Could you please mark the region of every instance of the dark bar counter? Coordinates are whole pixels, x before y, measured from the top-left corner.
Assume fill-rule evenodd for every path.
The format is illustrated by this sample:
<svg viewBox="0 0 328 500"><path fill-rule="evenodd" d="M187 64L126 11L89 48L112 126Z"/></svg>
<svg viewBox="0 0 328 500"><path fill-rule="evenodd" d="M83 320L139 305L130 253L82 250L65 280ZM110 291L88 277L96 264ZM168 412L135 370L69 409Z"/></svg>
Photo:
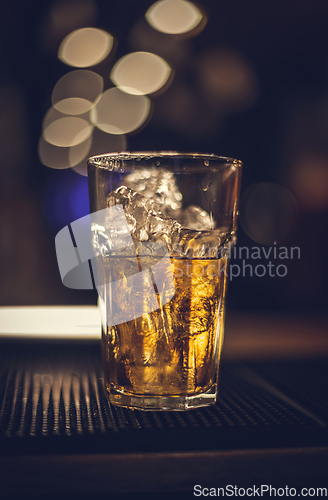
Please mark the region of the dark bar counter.
<svg viewBox="0 0 328 500"><path fill-rule="evenodd" d="M287 318L241 317L230 319L220 372L219 398L215 406L182 412L140 411L114 407L109 403L103 388L99 341L79 342L65 341L2 341L0 348L0 479L2 494L70 494L124 494L133 493L180 494L192 499L195 485L218 488L229 484L244 487L266 484L278 487L328 487L328 344L325 334L326 323ZM298 339L297 349L291 349Z"/></svg>

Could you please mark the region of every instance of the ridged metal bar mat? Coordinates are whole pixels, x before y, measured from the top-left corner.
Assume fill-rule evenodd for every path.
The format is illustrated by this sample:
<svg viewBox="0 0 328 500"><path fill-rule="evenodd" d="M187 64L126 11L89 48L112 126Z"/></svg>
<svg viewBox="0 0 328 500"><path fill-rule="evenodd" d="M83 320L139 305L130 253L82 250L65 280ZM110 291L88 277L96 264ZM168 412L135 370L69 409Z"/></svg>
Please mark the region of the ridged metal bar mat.
<svg viewBox="0 0 328 500"><path fill-rule="evenodd" d="M221 367L219 397L216 405L184 412L152 411L146 412L115 407L109 404L103 386L99 345L32 345L19 346L2 344L0 355L0 454L33 453L128 452L213 450L328 445L328 394L319 390L316 378L307 377L305 387L304 378L295 376L295 362L245 363L223 362ZM303 361L297 366L301 373L311 373L311 362ZM318 377L327 380L328 370L326 362L322 361ZM302 393L300 384L308 395L312 393L312 399Z"/></svg>

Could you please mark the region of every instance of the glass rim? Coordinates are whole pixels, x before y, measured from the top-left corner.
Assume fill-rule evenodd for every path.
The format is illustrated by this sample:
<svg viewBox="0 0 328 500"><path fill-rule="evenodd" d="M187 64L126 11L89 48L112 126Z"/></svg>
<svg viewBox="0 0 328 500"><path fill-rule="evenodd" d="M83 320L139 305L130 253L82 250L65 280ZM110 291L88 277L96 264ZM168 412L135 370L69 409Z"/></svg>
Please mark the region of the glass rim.
<svg viewBox="0 0 328 500"><path fill-rule="evenodd" d="M223 164L221 165L214 165L219 169L229 168L232 165L241 168L243 165L242 161L234 158L216 155L212 153L184 152L170 151L123 151L121 152L113 152L105 154L97 155L88 158L87 163L88 165L92 165L99 168L105 168L109 166L108 162L113 161L130 161L151 160L159 158L171 158L195 160L211 160Z"/></svg>

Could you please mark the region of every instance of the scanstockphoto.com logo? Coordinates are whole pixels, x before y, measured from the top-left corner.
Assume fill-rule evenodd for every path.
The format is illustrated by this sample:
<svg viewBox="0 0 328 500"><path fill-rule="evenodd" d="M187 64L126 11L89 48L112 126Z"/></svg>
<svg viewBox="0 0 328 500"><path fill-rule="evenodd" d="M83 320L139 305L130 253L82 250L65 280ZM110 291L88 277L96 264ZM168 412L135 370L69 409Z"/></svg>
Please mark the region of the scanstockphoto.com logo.
<svg viewBox="0 0 328 500"><path fill-rule="evenodd" d="M173 246L174 253L182 258L193 260L198 258L210 260L207 266L198 265L194 263L186 264L186 276L190 277L194 275L198 277L204 276L211 277L218 276L224 274L231 281L235 278L239 278L243 277L250 278L276 277L281 278L286 276L289 271L285 261L301 258L300 247L295 247L277 246L275 241L272 246L266 247L261 246L245 247L236 247L232 242L219 246L210 246L204 251L203 246L190 248L185 253L181 244L176 242ZM225 260L225 264L221 263Z"/></svg>
<svg viewBox="0 0 328 500"><path fill-rule="evenodd" d="M229 256L233 260L229 268L229 277L230 281L235 278L242 277L255 277L259 278L266 277L272 277L282 278L286 276L288 272L286 261L297 259L298 261L301 257L300 247L292 247L290 248L283 246L278 247L275 242L274 245L269 247L264 247L254 246L250 248L246 247L241 247L230 249Z"/></svg>
<svg viewBox="0 0 328 500"><path fill-rule="evenodd" d="M67 288L82 289L96 289L101 300L105 301L110 297L110 307L107 307L107 326L120 324L157 310L169 302L175 294L174 278L168 249L163 243L149 242L134 242L131 235L122 205L115 205L80 218L58 232L55 241L58 264L62 282ZM189 248L187 254L178 242L173 247L175 257L185 259L185 267L174 270L177 278L203 277L212 278L224 275L230 280L241 277L285 277L288 271L285 261L291 259L300 259L300 247L277 247L275 243L272 247L236 247L229 243L222 246L209 246L205 251L202 245L198 248ZM116 268L110 271L110 262ZM107 267L103 264L107 260Z"/></svg>
<svg viewBox="0 0 328 500"><path fill-rule="evenodd" d="M107 327L123 323L150 313L169 302L175 293L173 274L167 248L162 244L147 242L147 244L138 243L138 252L131 236L122 205L117 205L90 214L75 221L58 232L55 239L56 250L59 269L63 284L68 288L81 289L96 289L102 301L107 297L112 297L110 313L107 317ZM102 265L108 256L121 256L115 260L115 267L119 266L119 272L110 272L110 268ZM147 256L155 256L150 267ZM124 278L114 279L119 274ZM140 253L144 254L144 258L139 257Z"/></svg>

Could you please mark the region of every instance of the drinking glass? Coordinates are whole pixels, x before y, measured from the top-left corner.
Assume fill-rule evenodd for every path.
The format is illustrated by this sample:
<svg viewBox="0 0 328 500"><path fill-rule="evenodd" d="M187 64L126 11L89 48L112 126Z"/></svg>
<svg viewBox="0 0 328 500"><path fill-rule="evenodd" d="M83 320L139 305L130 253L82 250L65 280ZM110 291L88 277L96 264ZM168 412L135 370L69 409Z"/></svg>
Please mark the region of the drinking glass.
<svg viewBox="0 0 328 500"><path fill-rule="evenodd" d="M97 257L97 286L102 323L102 349L104 378L110 401L114 405L147 410L184 410L213 404L217 396L219 364L224 335L225 307L230 249L236 242L237 209L242 163L234 159L208 154L168 152L121 152L92 157L88 161L90 212L100 216L92 222L92 244Z"/></svg>

